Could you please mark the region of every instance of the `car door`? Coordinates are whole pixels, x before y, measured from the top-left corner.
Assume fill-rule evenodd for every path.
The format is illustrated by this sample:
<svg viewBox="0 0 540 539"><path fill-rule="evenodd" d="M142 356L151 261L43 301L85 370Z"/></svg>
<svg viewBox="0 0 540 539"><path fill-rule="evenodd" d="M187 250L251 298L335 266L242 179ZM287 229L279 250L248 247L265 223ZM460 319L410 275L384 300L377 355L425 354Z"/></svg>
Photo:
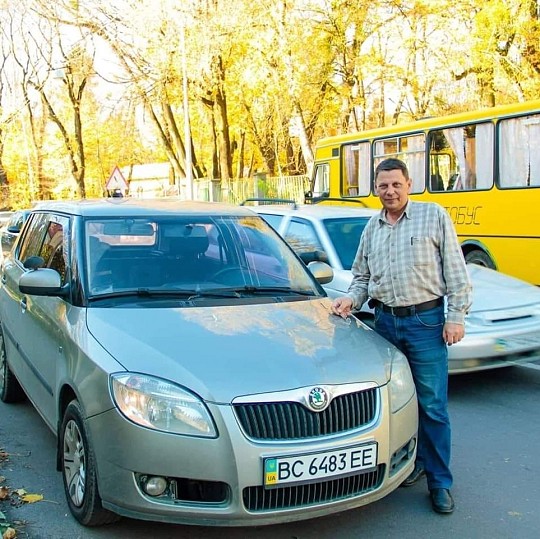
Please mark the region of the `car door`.
<svg viewBox="0 0 540 539"><path fill-rule="evenodd" d="M26 323L27 299L19 290L18 285L20 277L25 271L20 254L20 243L11 254L5 258L2 267L0 295L0 317L8 361L12 370L28 394L32 395L35 383L35 375L28 360L28 348L32 335L27 333ZM36 251L43 240L45 216L40 214L34 214L30 217L26 230L27 234L26 249L30 252Z"/></svg>
<svg viewBox="0 0 540 539"><path fill-rule="evenodd" d="M27 228L15 253L15 261L4 271L10 298L6 307L6 327L20 362L20 369L15 372L30 398L50 427L55 428L56 376L58 362L62 353L63 334L66 321L66 301L58 297L45 297L22 294L18 288L18 280L24 271L23 262L32 256L40 256L44 261L44 266L59 271L63 285L68 277L68 253L70 222L69 218L51 213L36 214Z"/></svg>

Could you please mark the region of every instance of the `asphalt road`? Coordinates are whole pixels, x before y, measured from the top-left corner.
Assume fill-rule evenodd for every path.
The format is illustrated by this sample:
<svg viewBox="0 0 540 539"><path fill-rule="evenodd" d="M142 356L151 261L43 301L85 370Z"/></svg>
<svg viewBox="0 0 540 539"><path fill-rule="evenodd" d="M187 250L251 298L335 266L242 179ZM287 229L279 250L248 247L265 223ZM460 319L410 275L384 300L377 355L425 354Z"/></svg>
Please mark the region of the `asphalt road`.
<svg viewBox="0 0 540 539"><path fill-rule="evenodd" d="M61 476L55 470L55 439L30 404L8 405L0 402L0 448L9 454L9 458L0 463L0 472L11 489L24 488L27 492L43 494L44 500L36 503L14 506L5 501L0 503L0 509L16 527L18 539L85 539L89 538L164 539L349 539L362 537L411 539L419 537L433 539L538 539L540 535L540 402L540 364L450 377L450 409L453 427L453 469L455 477L453 492L456 502L456 509L453 515L438 515L431 511L425 483L409 488L400 488L385 499L368 506L328 517L282 525L253 528L205 528L162 524L125 519L108 527L90 529L81 527L69 514L63 492Z"/></svg>

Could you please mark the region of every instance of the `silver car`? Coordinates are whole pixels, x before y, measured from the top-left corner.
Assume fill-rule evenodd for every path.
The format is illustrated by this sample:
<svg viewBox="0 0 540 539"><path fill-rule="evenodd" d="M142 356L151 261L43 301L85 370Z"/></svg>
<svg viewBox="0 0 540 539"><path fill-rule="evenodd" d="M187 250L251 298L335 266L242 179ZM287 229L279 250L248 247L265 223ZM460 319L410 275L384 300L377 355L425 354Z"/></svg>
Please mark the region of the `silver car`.
<svg viewBox="0 0 540 539"><path fill-rule="evenodd" d="M412 470L416 453L417 407L414 384L404 355L355 318L344 320L330 313L330 301L320 284L333 279L330 266L316 261L306 268L282 238L249 209L215 204L115 198L103 201L45 203L30 213L15 247L4 259L1 271L0 306L0 398L13 403L27 395L58 439L58 459L69 509L81 524L96 525L114 521L120 515L164 522L247 526L279 523L325 515L370 503L392 492Z"/></svg>
<svg viewBox="0 0 540 539"><path fill-rule="evenodd" d="M449 373L454 374L513 365L540 359L540 288L495 271L469 263L468 268L473 286L473 301L471 311L466 318L466 336L461 342L449 348ZM351 268L363 229L371 217L380 212L373 209L326 205L268 204L268 201L259 201L260 205L250 207L278 231L304 260L325 260L334 270L334 280L324 285L330 297L334 297L346 293L352 279ZM369 324L372 316L366 304L358 316Z"/></svg>

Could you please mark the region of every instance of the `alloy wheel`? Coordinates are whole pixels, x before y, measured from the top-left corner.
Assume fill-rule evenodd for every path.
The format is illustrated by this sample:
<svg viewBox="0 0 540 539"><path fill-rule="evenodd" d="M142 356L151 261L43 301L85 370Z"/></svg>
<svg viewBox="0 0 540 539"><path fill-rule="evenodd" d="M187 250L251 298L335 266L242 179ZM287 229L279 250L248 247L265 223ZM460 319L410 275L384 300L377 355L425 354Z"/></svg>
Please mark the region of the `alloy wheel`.
<svg viewBox="0 0 540 539"><path fill-rule="evenodd" d="M63 455L65 480L68 492L72 502L76 507L81 507L84 500L86 481L86 452L81 432L76 422L72 418L66 426L64 433L63 446Z"/></svg>

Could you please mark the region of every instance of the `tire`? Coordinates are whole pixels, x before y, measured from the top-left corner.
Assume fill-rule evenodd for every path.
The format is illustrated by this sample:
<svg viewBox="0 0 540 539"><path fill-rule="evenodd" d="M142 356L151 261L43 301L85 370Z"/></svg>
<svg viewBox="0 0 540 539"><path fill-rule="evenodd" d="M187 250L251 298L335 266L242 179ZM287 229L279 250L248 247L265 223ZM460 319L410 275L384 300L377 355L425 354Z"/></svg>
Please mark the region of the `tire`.
<svg viewBox="0 0 540 539"><path fill-rule="evenodd" d="M465 254L465 262L478 265L491 269L496 269L495 264L489 255L483 251L478 249L475 249Z"/></svg>
<svg viewBox="0 0 540 539"><path fill-rule="evenodd" d="M8 363L3 331L0 326L0 399L6 403L15 403L25 400L26 396L21 386L9 367Z"/></svg>
<svg viewBox="0 0 540 539"><path fill-rule="evenodd" d="M111 523L119 520L120 516L103 508L98 488L95 459L92 448L88 439L80 405L78 401L74 400L67 406L62 422L60 434L61 468L65 494L71 514L84 526L98 526Z"/></svg>

